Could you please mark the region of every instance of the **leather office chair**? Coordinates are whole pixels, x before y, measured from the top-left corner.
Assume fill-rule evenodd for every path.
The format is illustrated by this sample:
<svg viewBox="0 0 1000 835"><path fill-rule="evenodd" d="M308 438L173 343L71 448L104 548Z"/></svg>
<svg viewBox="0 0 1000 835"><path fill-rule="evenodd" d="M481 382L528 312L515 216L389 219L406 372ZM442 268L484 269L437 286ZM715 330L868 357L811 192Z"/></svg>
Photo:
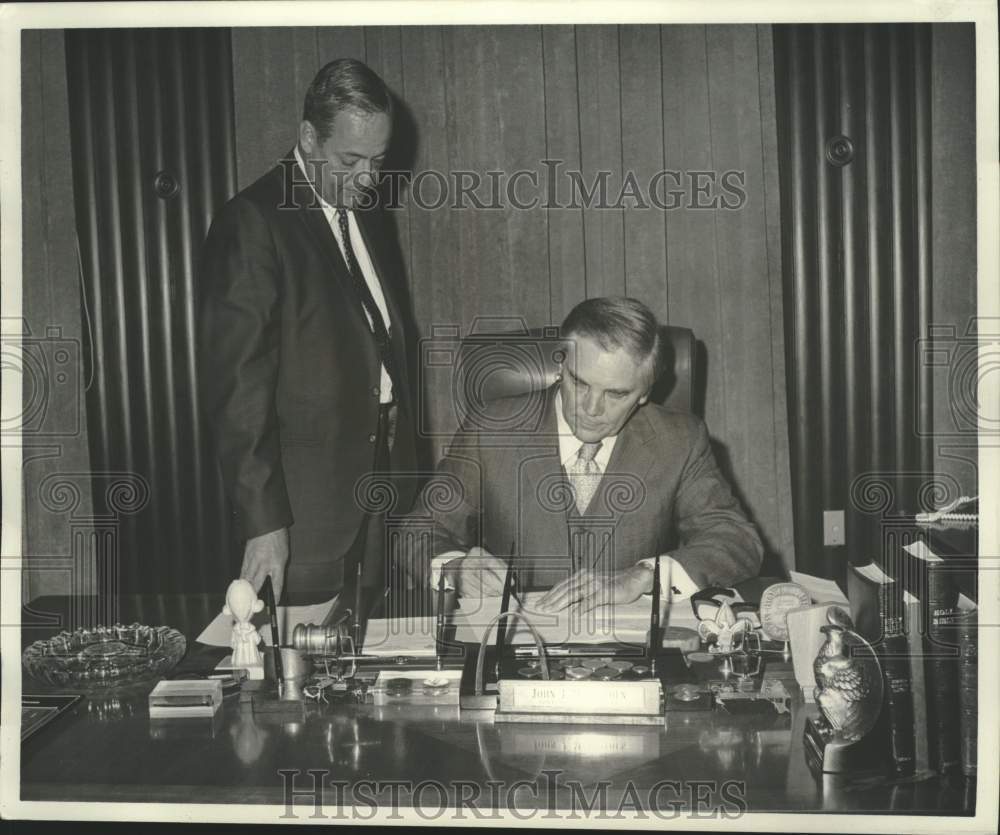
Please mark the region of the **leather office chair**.
<svg viewBox="0 0 1000 835"><path fill-rule="evenodd" d="M558 327L546 327L522 332L474 334L465 338L460 347L456 372L461 381L459 388L467 407L509 396L541 391L549 387L555 380L560 358L571 357L571 345L560 336ZM691 329L674 326L661 326L663 353L662 372L654 387L651 400L672 409L689 412L694 411L695 386L695 339Z"/></svg>

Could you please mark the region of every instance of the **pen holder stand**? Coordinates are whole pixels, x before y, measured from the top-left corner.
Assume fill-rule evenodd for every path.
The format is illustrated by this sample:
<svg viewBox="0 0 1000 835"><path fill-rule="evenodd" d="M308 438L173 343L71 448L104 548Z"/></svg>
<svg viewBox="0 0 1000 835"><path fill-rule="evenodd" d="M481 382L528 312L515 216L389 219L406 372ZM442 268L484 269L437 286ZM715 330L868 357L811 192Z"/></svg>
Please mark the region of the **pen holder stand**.
<svg viewBox="0 0 1000 835"><path fill-rule="evenodd" d="M311 659L303 652L292 647L280 647L280 651L284 680L284 684L279 698L283 701L302 701L304 697L302 689L312 670Z"/></svg>

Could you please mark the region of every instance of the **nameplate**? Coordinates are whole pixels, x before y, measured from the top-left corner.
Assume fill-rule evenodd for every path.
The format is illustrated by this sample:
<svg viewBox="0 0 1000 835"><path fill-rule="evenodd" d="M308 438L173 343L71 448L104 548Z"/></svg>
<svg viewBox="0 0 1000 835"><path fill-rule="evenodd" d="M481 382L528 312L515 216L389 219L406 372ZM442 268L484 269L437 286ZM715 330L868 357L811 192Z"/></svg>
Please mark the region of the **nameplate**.
<svg viewBox="0 0 1000 835"><path fill-rule="evenodd" d="M660 682L656 680L622 682L518 680L504 680L499 681L499 710L512 713L523 713L586 715L662 715Z"/></svg>

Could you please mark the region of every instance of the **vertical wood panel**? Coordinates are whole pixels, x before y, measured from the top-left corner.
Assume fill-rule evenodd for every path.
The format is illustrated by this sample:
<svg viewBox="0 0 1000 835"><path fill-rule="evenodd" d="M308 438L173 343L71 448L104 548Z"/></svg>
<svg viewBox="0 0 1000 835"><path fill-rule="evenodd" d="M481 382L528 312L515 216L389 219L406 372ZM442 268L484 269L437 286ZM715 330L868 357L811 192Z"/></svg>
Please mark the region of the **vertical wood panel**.
<svg viewBox="0 0 1000 835"><path fill-rule="evenodd" d="M495 109L491 101L495 83L494 40L491 30L480 33L473 27L457 27L445 29L445 84L448 96L448 122L449 154L447 167L439 170L447 177L452 171L474 169L483 172L496 169L497 161L491 139L498 128ZM437 211L446 213L449 226L444 228L457 250L458 267L463 273L459 321L470 327L477 317L503 315L496 309L490 288L499 276L498 261L504 257L502 235L493 218L495 211L461 211L448 208ZM490 246L489 259L482 263L478 258ZM470 72L469 67L478 67L478 72Z"/></svg>
<svg viewBox="0 0 1000 835"><path fill-rule="evenodd" d="M405 127L399 131L403 136L394 138L386 165L397 172L411 164L412 144L410 138L413 132L411 124L412 115L403 95L404 84L402 54L402 27L368 27L364 32L366 61L382 78L396 98L396 105L403 112L397 113L397 124ZM410 251L409 219L406 206L391 210L391 217L398 236L400 251L408 258ZM407 274L406 279L411 282L412 276ZM402 147L402 142L406 142L407 147Z"/></svg>
<svg viewBox="0 0 1000 835"><path fill-rule="evenodd" d="M358 26L350 27L320 27L315 30L315 40L318 53L318 68L333 60L340 58L354 58L366 62L366 47L365 28ZM300 86L300 98L311 78L311 76L304 79L296 79L305 83ZM309 30L301 30L295 29L294 32L301 32L304 38L308 37Z"/></svg>
<svg viewBox="0 0 1000 835"><path fill-rule="evenodd" d="M769 440L773 448L775 473L774 492L771 501L776 511L771 521L762 513L759 522L764 537L770 536L775 555L780 559L786 571L795 567L793 511L789 490L791 484L786 379L780 203L780 175L777 149L773 41L772 26L759 24L756 28L758 48L758 89L760 106L763 178L763 209L765 214L770 334L770 367L771 371L770 430L761 430L760 436ZM765 406L759 413L766 423L768 412Z"/></svg>
<svg viewBox="0 0 1000 835"><path fill-rule="evenodd" d="M973 24L931 26L931 194L932 276L931 321L937 331L941 344L956 355L976 348L967 338L976 334L975 317L977 308L976 123L976 44ZM965 423L978 394L962 387L950 392L948 370L936 368L932 381L934 430L941 435L934 445L934 472L956 479L965 495L974 495L977 489L978 439ZM975 375L965 375L963 382L974 385ZM955 340L966 336L963 345Z"/></svg>
<svg viewBox="0 0 1000 835"><path fill-rule="evenodd" d="M576 26L578 91L581 145L581 169L585 186L588 191L593 188L598 179L606 171L606 203L614 203L621 185L622 149L621 76L617 26ZM595 204L584 208L587 296L622 295L625 290L624 265L624 231L621 211L600 206L600 196L588 202L585 196L577 195L579 200Z"/></svg>
<svg viewBox="0 0 1000 835"><path fill-rule="evenodd" d="M766 531L778 531L777 480L774 444L760 444L761 437L774 433L768 426L772 410L771 327L782 322L772 323L764 199L762 127L757 77L745 70L757 61L757 39L755 29L743 26L708 27L707 40L712 159L716 176L721 179L728 172L742 172L747 204L716 211L715 246L718 256L719 308L724 366L716 369L724 385L725 425L710 424L717 437L724 438L732 473L740 473L744 503ZM732 194L721 190L718 200L736 201ZM743 480L752 472L753 482Z"/></svg>
<svg viewBox="0 0 1000 835"><path fill-rule="evenodd" d="M403 97L417 124L413 169L416 173L428 171L447 172L451 170L448 98L445 83L445 30L439 27L403 27L402 34ZM407 222L410 236L409 269L415 318L424 338L430 338L438 325L459 325L463 322L461 293L456 291L459 273L458 253L451 237L453 230L447 211L421 209L408 194ZM426 380L423 366L418 362L416 385L423 429L431 427L442 436L454 427L453 412ZM433 449L435 461L440 455L439 449ZM434 193L428 188L428 200Z"/></svg>
<svg viewBox="0 0 1000 835"><path fill-rule="evenodd" d="M73 548L70 512L63 513L42 504L42 483L48 478L67 473L80 498L73 513L83 519L93 514L91 484L86 475L91 468L87 437L88 424L83 398L89 364L82 328L78 258L76 247L74 202L68 198L66 185L72 178L64 35L58 30L27 30L21 33L22 167L22 315L26 329L24 335L38 346L71 346L68 382L43 392L29 365L22 364L24 413L31 414L43 393L48 395L42 428L48 437L33 432L34 422L4 429L22 430L24 518L22 537L26 602L43 594L84 594L93 592L80 575L71 580L67 573L39 568L46 557L71 556ZM45 356L31 346L24 346L25 357ZM4 349L4 359L9 371L16 369ZM12 483L4 483L4 489L19 489ZM93 566L81 566L89 576ZM5 326L5 334L16 330ZM5 379L17 380L16 373Z"/></svg>
<svg viewBox="0 0 1000 835"><path fill-rule="evenodd" d="M545 26L543 30L545 99L546 157L554 161L546 170L546 200L558 207L548 211L548 256L550 307L550 322L561 322L574 305L586 297L586 268L583 214L582 209L569 207L570 196L565 181L565 170L581 170L581 160L575 29L569 26ZM550 178L552 191L550 201L548 189Z"/></svg>
<svg viewBox="0 0 1000 835"><path fill-rule="evenodd" d="M233 78L238 180L238 187L242 189L267 172L297 141L297 129L302 113L302 104L306 88L320 65L315 31L292 28L262 28L236 28L232 30L234 56L244 56L234 66Z"/></svg>
<svg viewBox="0 0 1000 835"><path fill-rule="evenodd" d="M670 323L691 327L707 349L706 385L704 415L710 427L725 426L724 377L725 358L720 308L719 269L716 246L716 212L694 207L691 182L696 177L703 182L703 177L693 172L706 172L707 178L714 169L708 86L708 57L706 51L706 26L667 26L662 28L663 100L666 170L678 173L676 181L668 177L667 187L680 191L679 206L667 212L667 273L670 284ZM698 202L706 203L703 195Z"/></svg>
<svg viewBox="0 0 1000 835"><path fill-rule="evenodd" d="M650 200L649 185L664 168L664 132L661 89L660 32L655 26L621 26L620 32L622 99L622 170L625 177L632 173L643 195L640 203L630 199L623 210L624 232L625 293L644 300L662 322L669 321L669 309L665 221L664 213Z"/></svg>
<svg viewBox="0 0 1000 835"><path fill-rule="evenodd" d="M522 171L538 172L541 166L541 153L545 146L545 108L541 27L498 27L492 44L496 75L490 79L494 89L491 97L497 120L497 130L493 137L491 153L498 162L497 168L511 177ZM523 317L530 328L549 324L549 276L547 259L538 258L546 250L548 237L546 212L539 207L524 209L517 205L538 196L538 191L522 176L511 186L516 193L505 196L501 227L503 250L494 292L486 297L502 315ZM484 262L489 256L489 243L476 254Z"/></svg>

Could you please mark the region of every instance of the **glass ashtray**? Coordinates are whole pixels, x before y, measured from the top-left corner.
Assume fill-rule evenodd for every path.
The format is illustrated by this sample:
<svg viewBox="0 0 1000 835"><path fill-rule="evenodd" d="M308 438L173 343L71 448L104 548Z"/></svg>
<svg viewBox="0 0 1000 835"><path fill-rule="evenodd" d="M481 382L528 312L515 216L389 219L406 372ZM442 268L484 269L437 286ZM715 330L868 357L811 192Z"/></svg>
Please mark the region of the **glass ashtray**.
<svg viewBox="0 0 1000 835"><path fill-rule="evenodd" d="M23 667L32 677L56 686L91 687L107 687L162 675L172 669L184 655L187 642L181 632L166 626L152 627L134 623L127 626L121 625L64 631L52 638L33 642L22 654Z"/></svg>

